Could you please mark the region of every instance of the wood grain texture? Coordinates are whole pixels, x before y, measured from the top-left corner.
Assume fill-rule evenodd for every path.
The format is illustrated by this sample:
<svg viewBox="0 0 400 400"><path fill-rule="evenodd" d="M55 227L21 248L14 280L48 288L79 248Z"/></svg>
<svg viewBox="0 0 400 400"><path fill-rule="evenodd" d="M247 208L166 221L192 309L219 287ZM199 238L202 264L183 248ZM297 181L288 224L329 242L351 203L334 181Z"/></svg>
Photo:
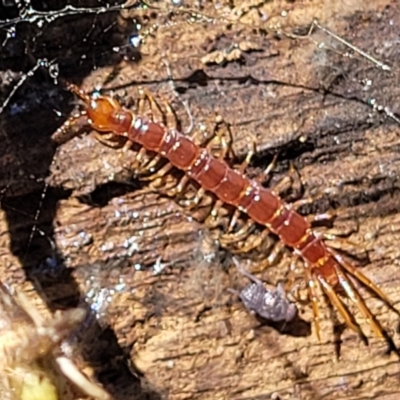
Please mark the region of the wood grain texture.
<svg viewBox="0 0 400 400"><path fill-rule="evenodd" d="M3 200L4 213L1 221L2 278L27 287L25 273L51 309L77 305L83 298L97 318L81 348L86 360L117 399L140 398L181 400L186 399L388 399L400 394L398 358L387 354L387 344L372 337L368 348L347 328L341 336L340 356L337 360L330 309L323 307L321 344L309 330L282 334L251 317L227 288L240 288L246 282L229 263L230 252L218 248L219 229L209 229L196 220L196 215L138 181L130 167L136 151L124 154L103 146L89 134L60 146L33 174L47 180L49 186L41 208L38 228L47 235L36 234L27 249L32 224L34 215L42 192L36 181L4 173L0 177L4 187L11 182L14 189ZM81 75L74 81L90 90L103 83L108 74L115 71L114 78L104 86L127 103L137 96L137 83L170 100L184 128L209 122L217 112L231 125L237 164L249 150L249 135L256 137L257 153L247 173L254 177L279 153L273 184L286 175L291 162L299 172L306 196L316 197L312 205L300 209L304 215L339 210L332 227L339 232L349 232L349 240L357 245L344 248L352 254L369 259L360 268L385 291L396 307L400 309L399 264L400 216L399 212L400 126L383 112L374 111L367 103L372 99L396 114L399 86L397 29L400 11L397 2L385 0L365 5L362 1L324 2L266 2L208 5L202 10L208 17L189 24L187 14L166 12L162 2L151 18L160 28L142 44L140 63L103 66L80 81ZM347 48L317 29L307 36L311 21L317 17L322 24L394 68L387 72L357 55L346 56ZM367 303L399 345L399 318L363 289ZM263 272L263 278L275 282L286 274L286 260ZM44 159L45 146L36 146L27 158ZM308 323L313 317L308 305L301 307L301 318ZM4 135L19 130L7 120L2 125ZM27 133L20 133L24 141L10 140L13 145L25 149ZM0 153L9 164L13 153L6 148ZM363 328L370 335L368 325L355 313ZM171 70L176 98L164 60ZM242 254L239 259L244 262L254 254ZM234 56L231 49L249 49ZM125 367L128 359L136 377ZM187 103L191 116L187 115L182 103Z"/></svg>

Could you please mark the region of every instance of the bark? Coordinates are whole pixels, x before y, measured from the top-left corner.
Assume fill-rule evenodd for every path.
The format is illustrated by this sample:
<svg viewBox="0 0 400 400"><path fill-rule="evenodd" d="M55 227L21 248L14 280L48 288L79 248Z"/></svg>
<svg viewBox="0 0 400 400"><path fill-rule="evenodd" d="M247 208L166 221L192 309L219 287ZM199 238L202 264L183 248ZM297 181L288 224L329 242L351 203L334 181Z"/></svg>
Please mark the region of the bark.
<svg viewBox="0 0 400 400"><path fill-rule="evenodd" d="M350 329L334 330L335 313L322 306L322 339L319 343L309 323L313 319L309 304L301 306L300 322L276 330L251 316L227 289L244 287L245 279L230 265L231 252L217 246L222 230L202 224L199 209L193 213L162 193L149 190L146 182L138 180L131 168L137 150L123 154L96 141L92 135L77 137L59 147L56 153L48 137L58 122L46 117L37 116L40 129L29 119L19 125L6 113L2 126L4 134L1 182L6 191L3 199L2 234L2 278L22 285L26 275L51 309L77 305L82 296L98 318L82 345L84 356L116 398L221 399L342 399L393 398L400 393L398 358L383 340L375 339L357 310L354 315L370 338L369 348ZM271 185L283 178L293 163L301 178L305 197L314 197L311 205L300 208L303 215L338 211L332 228L354 244L338 243L349 254L355 256L363 272L381 287L396 306L400 299L398 266L400 229L399 204L399 124L389 115L398 111L397 29L400 9L396 3L382 0L366 5L362 1L304 3L300 2L258 2L216 6L208 3L193 23L188 23L189 16L161 2L150 14L158 29L143 43L139 63L111 63L74 82L89 90L101 84L128 104L137 97L138 83L171 102L183 129L205 123L209 128L216 113L231 126L235 157L230 157L233 164L241 162L255 138L256 154L246 173L256 177L279 154ZM367 305L399 344L398 316L363 289ZM389 72L356 53L317 28L307 35L313 18L356 46L392 67ZM263 278L274 283L286 275L289 250L281 261L262 273ZM255 269L262 253L240 254L241 263L250 258ZM40 140L33 140L28 132L41 131ZM140 382L124 366L127 359ZM382 107L380 111L370 106L372 100ZM38 228L30 241L32 224ZM40 218L34 217L40 202ZM43 178L48 185L43 196ZM45 134L40 126L47 121ZM17 157L21 149L27 157Z"/></svg>

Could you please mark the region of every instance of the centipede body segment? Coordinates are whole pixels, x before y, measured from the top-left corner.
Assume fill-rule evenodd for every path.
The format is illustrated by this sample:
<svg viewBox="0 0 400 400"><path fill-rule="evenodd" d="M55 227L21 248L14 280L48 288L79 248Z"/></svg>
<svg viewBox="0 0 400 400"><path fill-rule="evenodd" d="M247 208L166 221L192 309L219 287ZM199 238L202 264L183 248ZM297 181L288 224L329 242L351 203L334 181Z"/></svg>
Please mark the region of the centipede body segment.
<svg viewBox="0 0 400 400"><path fill-rule="evenodd" d="M230 205L246 214L254 221L276 235L284 245L292 249L295 255L303 260L309 296L312 304L316 334L320 340L319 309L319 295L317 289L321 289L327 298L339 312L348 326L364 337L362 330L337 293L338 287L354 303L378 337L387 337L386 332L370 310L353 282L353 278L373 291L377 296L393 309L390 301L380 288L346 259L327 246L322 236L313 230L308 220L271 190L248 178L240 171L231 168L223 159L214 157L208 149L195 144L193 140L174 128L170 128L143 115L138 115L120 105L115 98L104 96L89 96L76 86L69 83L68 88L86 104L82 115L86 115L88 124L102 135L101 142L108 141L120 144L122 139L124 148L129 148L134 142L167 159L172 166L184 172L186 177L196 181L203 190L213 193L219 201ZM56 134L61 137L65 128L61 127Z"/></svg>

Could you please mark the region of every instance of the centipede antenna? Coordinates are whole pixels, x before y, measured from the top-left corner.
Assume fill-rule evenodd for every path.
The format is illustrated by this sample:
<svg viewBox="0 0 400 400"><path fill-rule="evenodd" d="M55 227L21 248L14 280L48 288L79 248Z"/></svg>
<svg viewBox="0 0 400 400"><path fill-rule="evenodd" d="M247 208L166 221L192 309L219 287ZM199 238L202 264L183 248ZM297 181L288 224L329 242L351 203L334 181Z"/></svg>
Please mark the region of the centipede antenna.
<svg viewBox="0 0 400 400"><path fill-rule="evenodd" d="M334 33L327 28L326 28L319 24L318 20L314 19L312 23L313 25L317 27L324 32L335 39L349 48L355 52L359 54L373 63L383 70L386 71L391 71L391 67L388 65L378 60L370 55L347 41Z"/></svg>
<svg viewBox="0 0 400 400"><path fill-rule="evenodd" d="M89 104L91 100L91 97L80 88L76 85L68 82L67 84L66 82L66 89L72 92L73 93L83 101L87 104Z"/></svg>

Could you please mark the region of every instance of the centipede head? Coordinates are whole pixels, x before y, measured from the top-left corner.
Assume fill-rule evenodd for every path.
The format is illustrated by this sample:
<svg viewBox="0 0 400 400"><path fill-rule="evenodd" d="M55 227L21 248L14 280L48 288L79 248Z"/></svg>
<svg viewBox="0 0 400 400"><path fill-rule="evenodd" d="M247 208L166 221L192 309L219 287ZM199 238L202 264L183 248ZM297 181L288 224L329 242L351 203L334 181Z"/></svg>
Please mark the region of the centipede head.
<svg viewBox="0 0 400 400"><path fill-rule="evenodd" d="M79 97L86 104L86 114L88 118L88 121L93 128L94 129L100 132L112 132L116 134L121 134L127 131L132 121L132 114L126 110L124 110L118 101L112 97L97 95L89 95L84 92L77 86L72 84L68 84L67 88Z"/></svg>

